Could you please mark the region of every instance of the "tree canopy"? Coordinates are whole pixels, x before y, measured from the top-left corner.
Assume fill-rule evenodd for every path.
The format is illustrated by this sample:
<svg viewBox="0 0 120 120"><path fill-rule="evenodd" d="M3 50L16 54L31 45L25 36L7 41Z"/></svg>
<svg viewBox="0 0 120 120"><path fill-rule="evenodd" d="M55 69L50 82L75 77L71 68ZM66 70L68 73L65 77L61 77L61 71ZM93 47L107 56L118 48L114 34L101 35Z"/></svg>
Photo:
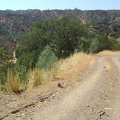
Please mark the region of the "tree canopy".
<svg viewBox="0 0 120 120"><path fill-rule="evenodd" d="M81 39L81 37L83 37L87 35L87 31L85 27L80 20L67 17L68 16L64 16L56 20L57 19L51 19L44 21L40 21L34 24L34 26L33 26L28 34L24 35L24 37L22 38L20 46L18 50L18 60L20 64L24 65L28 68L31 67L35 67L36 62L38 61L38 57L44 49L48 44L52 49L52 50L58 58L64 58L68 56L73 53L78 44Z"/></svg>

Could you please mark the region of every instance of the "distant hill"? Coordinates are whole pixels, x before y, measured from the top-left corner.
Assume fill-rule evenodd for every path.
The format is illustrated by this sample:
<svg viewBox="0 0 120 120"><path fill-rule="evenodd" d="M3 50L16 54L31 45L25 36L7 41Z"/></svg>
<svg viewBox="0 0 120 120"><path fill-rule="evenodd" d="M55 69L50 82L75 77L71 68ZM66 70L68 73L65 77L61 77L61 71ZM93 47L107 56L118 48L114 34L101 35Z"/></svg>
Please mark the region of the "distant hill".
<svg viewBox="0 0 120 120"><path fill-rule="evenodd" d="M33 10L29 9L31 10L19 10L15 11L9 10L2 11L4 10L0 10L0 41L1 45L4 45L8 40L11 41L15 39L13 38L19 39L21 35L22 34L28 32L33 23L39 20L45 20L51 18L58 19L61 17L66 15L72 17L79 19L86 25L91 33L96 34L96 33L99 34L104 33L110 36L115 38L119 38L120 36L120 10L91 10L83 11L78 9L70 10L43 10L45 11L37 10Z"/></svg>

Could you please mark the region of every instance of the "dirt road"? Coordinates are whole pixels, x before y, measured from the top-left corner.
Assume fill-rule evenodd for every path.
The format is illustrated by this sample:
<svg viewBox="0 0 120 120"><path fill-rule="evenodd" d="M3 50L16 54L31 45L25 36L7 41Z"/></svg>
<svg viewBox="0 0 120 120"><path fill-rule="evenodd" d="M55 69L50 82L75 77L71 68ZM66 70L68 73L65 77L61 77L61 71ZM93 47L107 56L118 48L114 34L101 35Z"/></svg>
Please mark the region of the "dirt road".
<svg viewBox="0 0 120 120"><path fill-rule="evenodd" d="M70 88L63 89L60 93L57 92L51 95L47 101L44 101L44 105L38 102L34 105L28 106L20 110L12 112L3 117L1 117L1 119L8 120L23 120L21 119L30 120L60 120L120 120L120 56L104 56L102 57L98 57L95 63L84 73L80 79L81 79L74 87Z"/></svg>

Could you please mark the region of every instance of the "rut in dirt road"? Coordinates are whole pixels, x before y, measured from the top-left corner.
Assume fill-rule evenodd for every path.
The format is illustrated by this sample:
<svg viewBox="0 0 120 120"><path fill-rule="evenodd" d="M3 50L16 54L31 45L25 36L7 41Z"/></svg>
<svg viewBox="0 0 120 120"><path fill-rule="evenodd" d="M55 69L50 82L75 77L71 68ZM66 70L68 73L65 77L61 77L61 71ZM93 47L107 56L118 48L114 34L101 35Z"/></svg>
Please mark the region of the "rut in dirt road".
<svg viewBox="0 0 120 120"><path fill-rule="evenodd" d="M43 106L39 105L37 105L33 108L28 109L17 113L14 115L10 115L3 120L7 120L22 119L28 120L32 119L39 120L120 120L120 57L114 56L110 56L106 57L99 57L94 65L90 67L90 69L83 75L82 80L75 85L75 87L71 88L60 94L53 99L52 99L48 102L46 102Z"/></svg>

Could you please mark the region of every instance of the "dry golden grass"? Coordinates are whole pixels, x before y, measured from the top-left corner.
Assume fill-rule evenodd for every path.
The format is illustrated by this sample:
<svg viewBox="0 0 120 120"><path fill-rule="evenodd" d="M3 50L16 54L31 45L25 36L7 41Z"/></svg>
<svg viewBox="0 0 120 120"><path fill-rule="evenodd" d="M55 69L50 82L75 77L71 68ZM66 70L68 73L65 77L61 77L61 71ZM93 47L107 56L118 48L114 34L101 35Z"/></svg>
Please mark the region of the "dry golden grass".
<svg viewBox="0 0 120 120"><path fill-rule="evenodd" d="M57 78L67 80L69 81L69 84L73 84L74 83L81 78L78 77L93 63L95 59L95 57L93 57L93 56L82 53L78 53L76 54L75 54L64 60L59 61L58 63L59 67L58 66L59 70L58 68Z"/></svg>
<svg viewBox="0 0 120 120"><path fill-rule="evenodd" d="M60 60L54 64L52 68L51 69L46 71L44 70L37 70L39 69L30 70L28 76L28 87L27 85L28 90L32 89L35 86L41 85L42 84L46 84L53 80L60 79L66 80L69 83L67 84L72 84L76 82L76 81L81 78L79 78L80 74L81 74L91 65L94 60L95 56L94 58L93 56L82 53L78 53L73 55L68 58Z"/></svg>
<svg viewBox="0 0 120 120"><path fill-rule="evenodd" d="M20 81L19 74L13 75L12 71L9 69L8 68L7 78L7 82L5 87L8 93L14 92L18 92L16 91L20 90L20 85L21 87Z"/></svg>
<svg viewBox="0 0 120 120"><path fill-rule="evenodd" d="M27 81L28 79L27 90L33 89L32 88L35 86L42 85L46 85L50 83L50 81L59 79L60 80L65 80L66 83L67 81L67 85L72 85L78 80L80 80L80 75L82 75L89 66L95 62L96 56L101 56L120 55L120 51L115 52L109 51L103 51L95 55L90 55L82 53L77 53L73 55L72 55L68 58L60 60L54 64L52 68L49 70L40 70L36 69L30 70L28 72ZM7 82L5 87L8 93L9 92L15 92L26 87L25 83L20 83L20 81L19 74L13 75L12 71L9 69L8 68ZM0 90L2 87L1 82L0 84Z"/></svg>
<svg viewBox="0 0 120 120"><path fill-rule="evenodd" d="M108 50L100 52L96 55L103 56L115 56L113 55L117 56L115 55L119 56L120 55L120 51L106 51Z"/></svg>
<svg viewBox="0 0 120 120"><path fill-rule="evenodd" d="M49 70L40 70L36 69L30 70L29 69L27 79L28 81L27 86L27 90L31 90L34 86L45 85L50 83L50 81L58 79L66 80L64 81L67 82L67 85L72 85L78 80L80 80L80 76L95 60L95 56L91 55L89 55L82 53L76 53L68 58L60 60L54 64L52 68ZM13 74L11 70L8 70L7 80L6 87L7 92L15 92L23 88L25 88L25 83L20 83L20 81L19 74L13 76Z"/></svg>
<svg viewBox="0 0 120 120"><path fill-rule="evenodd" d="M48 71L35 69L29 71L28 76L28 82L27 89L29 90L33 88L35 86L39 86L40 85L50 83L48 82L52 80L54 76L54 74L53 69L54 71L53 67L51 70L46 70Z"/></svg>

